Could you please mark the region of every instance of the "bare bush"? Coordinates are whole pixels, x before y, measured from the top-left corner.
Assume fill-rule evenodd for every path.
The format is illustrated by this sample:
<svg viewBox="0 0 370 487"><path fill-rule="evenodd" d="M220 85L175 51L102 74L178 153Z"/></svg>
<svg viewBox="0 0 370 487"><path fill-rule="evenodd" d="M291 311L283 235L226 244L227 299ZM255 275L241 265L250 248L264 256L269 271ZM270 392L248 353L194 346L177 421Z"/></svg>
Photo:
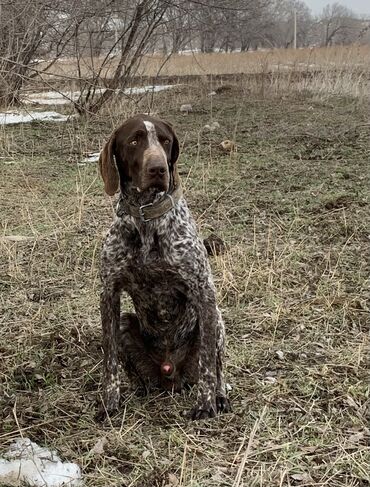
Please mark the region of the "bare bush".
<svg viewBox="0 0 370 487"><path fill-rule="evenodd" d="M38 57L48 55L50 39L54 40L54 53L47 68L59 58L70 39L71 22L61 22L63 2L51 2L44 0L20 0L1 2L0 29L0 105L11 105L19 102L20 91L26 81L35 76L34 68L39 61Z"/></svg>

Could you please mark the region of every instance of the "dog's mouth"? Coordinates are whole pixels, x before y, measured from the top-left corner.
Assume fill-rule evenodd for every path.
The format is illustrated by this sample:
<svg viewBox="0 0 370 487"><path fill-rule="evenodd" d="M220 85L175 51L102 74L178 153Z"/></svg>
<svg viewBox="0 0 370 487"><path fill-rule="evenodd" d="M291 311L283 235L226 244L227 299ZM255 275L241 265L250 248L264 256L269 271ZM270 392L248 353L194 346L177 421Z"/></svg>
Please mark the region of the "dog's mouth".
<svg viewBox="0 0 370 487"><path fill-rule="evenodd" d="M136 190L138 193L142 193L150 191L151 192L167 192L168 190L168 185L162 181L157 181L150 184L150 185L143 188L141 188L138 186L136 186Z"/></svg>
<svg viewBox="0 0 370 487"><path fill-rule="evenodd" d="M140 186L130 185L130 187L126 187L125 196L125 201L130 205L136 206L140 206L149 204L153 204L161 199L165 195L166 191L160 189L155 187L152 187L145 189L140 188Z"/></svg>

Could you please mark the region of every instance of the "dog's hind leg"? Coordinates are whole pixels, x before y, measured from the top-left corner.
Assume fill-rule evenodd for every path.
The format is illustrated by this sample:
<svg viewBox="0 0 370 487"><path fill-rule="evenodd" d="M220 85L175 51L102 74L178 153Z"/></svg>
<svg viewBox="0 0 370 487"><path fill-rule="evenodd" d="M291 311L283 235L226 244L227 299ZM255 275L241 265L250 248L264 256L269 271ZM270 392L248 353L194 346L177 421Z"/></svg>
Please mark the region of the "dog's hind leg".
<svg viewBox="0 0 370 487"><path fill-rule="evenodd" d="M131 388L137 392L137 394L142 395L148 392L152 389L158 387L158 373L156 364L151 359L148 354L145 344L141 335L139 321L135 313L124 313L121 315L118 340L118 348L120 361L130 382Z"/></svg>

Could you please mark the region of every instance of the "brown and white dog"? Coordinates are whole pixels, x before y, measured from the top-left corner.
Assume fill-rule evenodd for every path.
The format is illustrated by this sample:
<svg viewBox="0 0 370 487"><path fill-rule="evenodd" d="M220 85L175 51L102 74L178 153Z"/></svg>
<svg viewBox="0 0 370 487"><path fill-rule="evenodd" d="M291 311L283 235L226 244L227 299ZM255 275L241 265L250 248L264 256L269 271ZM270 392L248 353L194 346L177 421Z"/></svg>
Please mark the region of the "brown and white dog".
<svg viewBox="0 0 370 487"><path fill-rule="evenodd" d="M214 285L205 248L198 236L195 224L183 196L176 164L179 154L179 142L171 126L165 122L146 115L138 115L131 118L114 131L101 154L99 162L106 192L113 196L119 188L120 195L115 218L107 236L102 252L101 273L103 289L101 295L101 315L103 331L104 366L103 384L104 390L104 408L108 413L118 409L120 397L120 367L124 368L133 386L146 391L156 388L179 390L187 384L198 384L197 402L192 412L193 419L213 417L217 413L231 410L226 395L223 374L224 336L224 324L216 302ZM124 313L120 317L120 294L127 291L133 302L135 313Z"/></svg>

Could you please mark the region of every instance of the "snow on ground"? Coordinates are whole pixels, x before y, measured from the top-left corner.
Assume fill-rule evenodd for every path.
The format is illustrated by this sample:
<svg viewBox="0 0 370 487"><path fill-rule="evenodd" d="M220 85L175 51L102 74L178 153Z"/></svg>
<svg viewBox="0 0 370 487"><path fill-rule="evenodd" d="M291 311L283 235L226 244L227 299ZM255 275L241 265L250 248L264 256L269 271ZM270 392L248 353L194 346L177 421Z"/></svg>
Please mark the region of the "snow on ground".
<svg viewBox="0 0 370 487"><path fill-rule="evenodd" d="M25 112L19 111L8 111L4 112L0 112L0 125L26 123L34 121L46 121L63 122L68 120L69 116L63 115L54 111L29 111Z"/></svg>
<svg viewBox="0 0 370 487"><path fill-rule="evenodd" d="M86 156L85 158L80 161L80 164L89 163L91 163L98 162L100 154L100 152L94 152L96 153L91 153Z"/></svg>
<svg viewBox="0 0 370 487"><path fill-rule="evenodd" d="M0 125L26 123L34 121L46 121L63 122L67 121L70 117L54 111L15 111L10 111L0 112ZM66 91L62 92L54 91L46 91L48 92L31 93L23 95L23 102L27 104L54 105L61 105L68 104L79 99L81 91ZM149 86L127 88L122 92L127 95L133 95L153 92L155 93L170 89L179 85L147 85ZM99 158L95 155L95 160L90 158L81 162L93 162ZM96 94L102 94L106 89L97 89ZM121 91L117 89L117 94Z"/></svg>
<svg viewBox="0 0 370 487"><path fill-rule="evenodd" d="M11 487L25 484L34 487L57 487L66 486L73 487L82 486L81 473L80 467L73 463L62 462L56 452L41 447L27 438L20 438L11 444L8 450L0 460L0 485L5 485Z"/></svg>
<svg viewBox="0 0 370 487"><path fill-rule="evenodd" d="M57 105L62 105L77 101L81 95L81 91L51 91L25 94L23 97L23 101L28 104ZM146 85L148 86L127 88L121 92L127 95L143 94L152 92L156 93L162 91L170 89L179 85ZM98 95L103 93L106 89L96 89L95 92ZM116 90L116 94L122 91L120 90Z"/></svg>

